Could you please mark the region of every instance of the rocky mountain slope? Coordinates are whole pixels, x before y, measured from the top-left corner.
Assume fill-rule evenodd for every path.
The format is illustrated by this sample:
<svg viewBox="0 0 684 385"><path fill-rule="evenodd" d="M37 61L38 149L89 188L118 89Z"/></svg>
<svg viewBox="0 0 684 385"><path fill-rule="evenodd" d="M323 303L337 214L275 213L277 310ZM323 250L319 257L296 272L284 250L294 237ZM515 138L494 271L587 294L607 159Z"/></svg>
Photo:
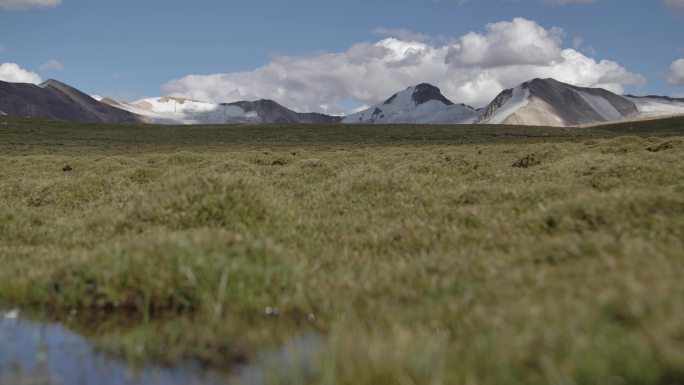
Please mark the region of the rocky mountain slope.
<svg viewBox="0 0 684 385"><path fill-rule="evenodd" d="M631 97L618 95L601 88L588 88L574 86L551 79L535 79L511 89L504 90L485 109L477 123L564 126L590 124L628 119L684 114L684 101L663 97Z"/></svg>
<svg viewBox="0 0 684 385"><path fill-rule="evenodd" d="M410 87L395 94L383 102L375 105L363 111L345 117L341 122L349 124L393 124L404 123L427 124L458 124L473 123L478 117L477 111L472 107L462 104L455 104L442 95L441 91L435 86L425 83Z"/></svg>
<svg viewBox="0 0 684 385"><path fill-rule="evenodd" d="M437 87L426 83L412 86L369 108L345 117L332 116L315 113L301 113L293 111L271 100L245 101L230 103L210 103L175 97L159 97L143 99L133 103L125 103L106 98L99 101L65 84L52 80L39 85L0 82L0 114L33 116L51 119L93 122L144 122L158 124L225 124L248 123L313 124L465 124L506 124L560 126L587 125L631 119L648 119L657 117L684 114L684 99L655 96L622 96L600 88L577 87L551 79L534 79L502 92L484 108L476 109L464 104L456 104L445 97Z"/></svg>
<svg viewBox="0 0 684 385"><path fill-rule="evenodd" d="M219 104L203 102L184 98L168 97L157 97L144 99L131 104L124 103L105 98L102 101L115 107L120 108L144 117L148 123L165 124L221 124L254 123L309 124L313 123L320 124L338 123L341 118L315 113L298 113L270 100L246 101Z"/></svg>
<svg viewBox="0 0 684 385"><path fill-rule="evenodd" d="M118 123L139 122L140 118L133 114L100 102L72 87L54 80L49 80L39 85L20 83L12 83L0 81L0 111L7 115L27 116L58 120L89 122Z"/></svg>

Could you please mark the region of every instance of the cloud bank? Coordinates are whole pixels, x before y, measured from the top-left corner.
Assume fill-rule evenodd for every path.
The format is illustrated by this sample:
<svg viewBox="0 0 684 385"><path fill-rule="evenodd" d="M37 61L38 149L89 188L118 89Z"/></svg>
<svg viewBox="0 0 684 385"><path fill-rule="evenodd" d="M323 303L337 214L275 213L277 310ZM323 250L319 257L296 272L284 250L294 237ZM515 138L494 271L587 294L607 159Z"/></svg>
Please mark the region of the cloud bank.
<svg viewBox="0 0 684 385"><path fill-rule="evenodd" d="M21 10L25 9L39 7L37 8L46 7L54 7L58 6L61 2L61 0L0 0L0 8L11 10Z"/></svg>
<svg viewBox="0 0 684 385"><path fill-rule="evenodd" d="M425 36L402 30L377 29L376 33L400 35L388 37L376 42L365 42L354 44L345 52L333 53L321 52L300 56L281 56L252 71L187 76L162 84L163 94L216 102L231 102L239 100L272 99L288 107L301 111L314 111L335 114L348 113L354 105L372 105L409 86L425 82L431 83L441 88L444 94L454 102L465 103L478 107L485 105L502 90L536 77L552 77L564 82L581 86L602 87L621 94L626 85L643 85L643 76L632 73L617 63L609 60L597 61L574 49L562 49L564 32L557 28L546 29L533 21L522 18L516 18L511 21L487 24L484 32L471 32L448 42L440 44L426 42Z"/></svg>
<svg viewBox="0 0 684 385"><path fill-rule="evenodd" d="M38 84L42 82L42 81L39 75L33 72L25 70L21 68L17 64L13 63L4 63L0 65L0 81L22 83L29 83Z"/></svg>
<svg viewBox="0 0 684 385"><path fill-rule="evenodd" d="M684 86L684 59L679 59L672 63L668 76L668 84L675 85Z"/></svg>

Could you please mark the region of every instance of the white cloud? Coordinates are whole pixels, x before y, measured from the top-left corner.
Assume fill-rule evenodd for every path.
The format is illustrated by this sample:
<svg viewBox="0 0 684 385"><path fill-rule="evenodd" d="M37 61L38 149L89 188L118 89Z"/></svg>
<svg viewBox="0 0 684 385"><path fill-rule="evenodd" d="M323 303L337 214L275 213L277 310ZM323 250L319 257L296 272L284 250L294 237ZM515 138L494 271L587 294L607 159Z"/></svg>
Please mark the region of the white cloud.
<svg viewBox="0 0 684 385"><path fill-rule="evenodd" d="M336 114L349 112L351 105L372 105L409 86L425 82L438 86L448 98L457 103L465 103L478 107L485 105L502 90L536 77L550 77L579 86L602 87L620 93L628 85L643 85L644 78L627 70L616 62L605 60L597 61L574 49L562 49L563 32L559 29L545 29L532 21L517 17L514 21L488 24L484 33L472 32L446 43L439 44L388 38L375 42L356 43L345 52L335 53L320 52L301 56L284 56L275 58L269 63L252 71L204 75L189 75L162 85L162 93L216 102L226 102L264 98L273 99L286 106L301 111L316 111Z"/></svg>
<svg viewBox="0 0 684 385"><path fill-rule="evenodd" d="M522 18L516 18L510 22L491 23L486 26L487 34L471 32L460 38L457 43L450 48L447 60L452 64L463 66L495 67L519 64L528 64L547 65L561 59L561 53L560 44L562 40L563 31L555 28L548 31L533 21Z"/></svg>
<svg viewBox="0 0 684 385"><path fill-rule="evenodd" d="M664 0L663 2L667 8L668 7L671 10L675 12L682 13L684 14L684 0Z"/></svg>
<svg viewBox="0 0 684 385"><path fill-rule="evenodd" d="M62 71L63 69L63 65L58 61L54 59L52 59L40 66L40 69L45 72L52 71Z"/></svg>
<svg viewBox="0 0 684 385"><path fill-rule="evenodd" d="M373 33L384 37L394 37L406 41L411 41L422 42L432 39L429 35L418 33L413 32L407 29L394 29L380 28L380 27L373 30Z"/></svg>
<svg viewBox="0 0 684 385"><path fill-rule="evenodd" d="M671 65L668 77L668 84L675 85L684 86L684 59L678 59Z"/></svg>
<svg viewBox="0 0 684 385"><path fill-rule="evenodd" d="M21 10L36 7L55 7L61 3L61 0L0 0L0 7L5 9L12 10Z"/></svg>
<svg viewBox="0 0 684 385"><path fill-rule="evenodd" d="M17 64L13 63L4 63L0 65L0 81L20 83L29 83L38 84L42 81L39 75L33 72L25 70L21 68Z"/></svg>

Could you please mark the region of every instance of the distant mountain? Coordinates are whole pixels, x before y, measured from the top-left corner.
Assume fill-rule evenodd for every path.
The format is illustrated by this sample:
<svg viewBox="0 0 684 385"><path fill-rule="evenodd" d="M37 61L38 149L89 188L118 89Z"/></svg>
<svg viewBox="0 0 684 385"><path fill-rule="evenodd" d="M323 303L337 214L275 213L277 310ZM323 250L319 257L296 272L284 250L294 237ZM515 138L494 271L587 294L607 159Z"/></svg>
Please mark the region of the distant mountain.
<svg viewBox="0 0 684 385"><path fill-rule="evenodd" d="M208 103L185 98L167 97L148 98L132 103L119 102L108 98L97 100L69 86L54 80L48 80L40 85L0 82L0 114L41 117L50 119L92 122L142 122L158 124L247 124L268 123L291 124L473 124L501 124L563 126L595 124L631 119L641 119L684 114L684 99L656 96L622 96L600 88L577 87L551 79L533 79L501 93L484 108L476 109L464 104L455 104L444 96L437 87L425 83L410 87L367 109L345 117L332 116L316 113L301 113L293 111L271 100L243 101L228 103Z"/></svg>
<svg viewBox="0 0 684 385"><path fill-rule="evenodd" d="M627 98L634 102L637 107L640 116L645 117L654 117L668 115L684 114L684 98L672 98L664 96L656 96L652 95L646 96L636 96L628 95Z"/></svg>
<svg viewBox="0 0 684 385"><path fill-rule="evenodd" d="M573 86L553 79L535 79L511 89L503 90L486 108L477 123L559 126L590 124L634 118L642 118L678 114L684 114L684 101L665 97L631 97L618 95L601 88L589 88Z"/></svg>
<svg viewBox="0 0 684 385"><path fill-rule="evenodd" d="M345 117L341 122L349 124L392 124L403 123L426 124L439 124L450 123L454 124L473 123L478 117L477 111L472 107L462 104L456 105L445 97L437 87L425 83L410 87L395 94L385 101L360 112Z"/></svg>
<svg viewBox="0 0 684 385"><path fill-rule="evenodd" d="M72 87L54 80L49 80L39 85L20 83L12 83L0 81L0 111L8 115L39 117L49 119L88 122L116 123L139 122L140 118L132 113L118 109L98 101Z"/></svg>
<svg viewBox="0 0 684 385"><path fill-rule="evenodd" d="M168 97L147 98L131 104L119 102L109 99L103 99L102 101L115 107L143 116L147 122L159 124L208 124L263 123L300 124L326 124L339 123L342 118L315 113L297 113L271 100L243 101L222 104L202 102L184 98Z"/></svg>
<svg viewBox="0 0 684 385"><path fill-rule="evenodd" d="M278 123L325 124L339 123L342 118L318 113L298 113L286 108L272 100L260 100L256 101L241 101L232 103L220 104L225 108L240 108L246 116L256 116L261 123Z"/></svg>

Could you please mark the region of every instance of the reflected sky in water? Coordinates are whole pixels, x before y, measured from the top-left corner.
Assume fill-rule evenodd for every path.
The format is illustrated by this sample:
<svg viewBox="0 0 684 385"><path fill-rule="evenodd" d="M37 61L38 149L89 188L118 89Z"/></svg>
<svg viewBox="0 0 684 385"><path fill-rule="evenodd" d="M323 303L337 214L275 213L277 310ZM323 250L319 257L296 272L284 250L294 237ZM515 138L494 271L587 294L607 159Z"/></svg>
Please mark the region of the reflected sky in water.
<svg viewBox="0 0 684 385"><path fill-rule="evenodd" d="M112 385L128 384L133 385L187 385L192 384L203 385L226 384L228 379L217 374L213 374L202 370L199 365L186 363L176 367L159 367L149 366L136 369L131 368L121 361L113 359L97 352L84 338L70 331L58 324L41 324L16 317L10 312L10 317L3 316L0 320L0 384L33 385L87 385L91 384Z"/></svg>
<svg viewBox="0 0 684 385"><path fill-rule="evenodd" d="M314 335L306 335L296 338L280 349L260 354L255 364L238 367L233 374L203 370L199 364L186 362L174 367L166 367L150 365L134 369L123 362L98 352L86 339L55 323L41 323L21 318L17 312L0 312L0 384L16 385L195 385L242 384L256 385L265 383L265 378L274 375L281 376L310 375L312 371L309 363L316 351L317 339Z"/></svg>

